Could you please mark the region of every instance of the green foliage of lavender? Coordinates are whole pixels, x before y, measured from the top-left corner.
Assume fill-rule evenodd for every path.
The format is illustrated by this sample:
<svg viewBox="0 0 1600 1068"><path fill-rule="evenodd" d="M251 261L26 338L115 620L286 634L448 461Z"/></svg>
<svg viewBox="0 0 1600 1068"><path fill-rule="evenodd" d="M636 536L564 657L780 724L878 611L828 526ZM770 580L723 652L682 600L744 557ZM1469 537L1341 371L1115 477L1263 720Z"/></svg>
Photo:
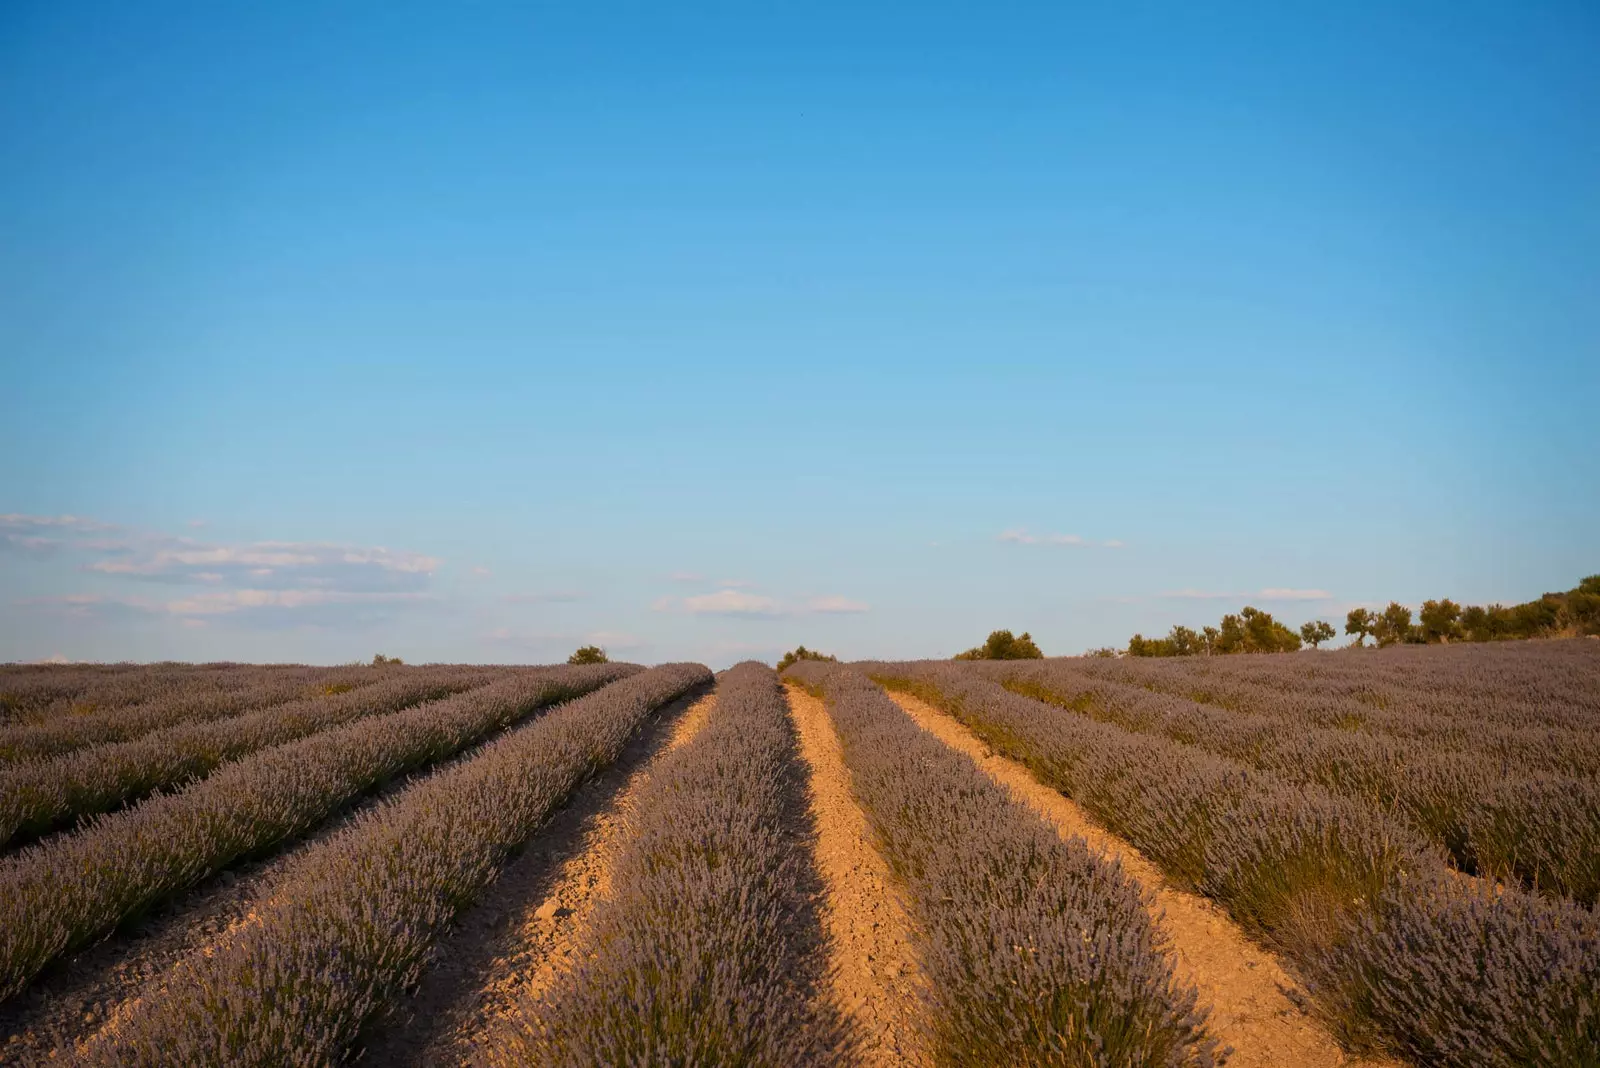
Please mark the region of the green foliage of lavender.
<svg viewBox="0 0 1600 1068"><path fill-rule="evenodd" d="M805 780L783 692L772 668L745 662L720 678L715 706L700 733L653 772L629 823L631 841L611 872L616 894L597 907L580 965L542 999L524 1002L516 1019L479 1055L491 1066L587 1066L636 1064L797 1065L850 1063L855 1049L840 1011L825 994L825 950L818 912L820 881L810 853L813 837L806 811Z"/></svg>
<svg viewBox="0 0 1600 1068"><path fill-rule="evenodd" d="M451 921L489 883L509 852L529 838L578 784L615 758L649 713L713 678L703 666L676 663L633 674L501 737L468 760L422 780L298 857L254 920L212 952L191 956L147 991L128 1018L77 1053L87 1065L311 1066L338 1063L362 1025L419 977L432 947ZM613 665L566 668L595 681L623 674Z"/></svg>
<svg viewBox="0 0 1600 1068"><path fill-rule="evenodd" d="M840 736L853 787L896 875L904 882L927 976L929 1045L939 1065L1208 1066L1215 1062L1215 1041L1207 1037L1195 989L1177 984L1144 890L1077 839L1065 840L967 759L921 731L871 680L848 668L800 663L788 673L825 694Z"/></svg>

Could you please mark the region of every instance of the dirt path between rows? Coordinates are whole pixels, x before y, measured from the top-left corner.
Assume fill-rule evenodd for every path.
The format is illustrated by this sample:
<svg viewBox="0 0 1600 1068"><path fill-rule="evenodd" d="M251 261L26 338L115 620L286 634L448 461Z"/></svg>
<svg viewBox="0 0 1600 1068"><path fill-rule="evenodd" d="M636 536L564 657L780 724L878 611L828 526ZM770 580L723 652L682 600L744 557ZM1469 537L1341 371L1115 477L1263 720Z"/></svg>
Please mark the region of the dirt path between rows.
<svg viewBox="0 0 1600 1068"><path fill-rule="evenodd" d="M1063 836L1080 836L1094 849L1120 861L1125 872L1153 893L1176 959L1178 980L1198 986L1201 1005L1211 1006L1210 1031L1233 1052L1226 1062L1229 1068L1330 1068L1350 1065L1389 1068L1394 1062L1358 1058L1340 1048L1323 1026L1300 1009L1290 995L1304 993L1272 955L1250 941L1225 912L1207 899L1169 885L1158 868L1128 843L1102 829L1073 801L1036 779L1024 765L994 753L989 746L954 718L910 695L891 691L888 695L924 729L950 747L972 758L980 768L1055 826Z"/></svg>
<svg viewBox="0 0 1600 1068"><path fill-rule="evenodd" d="M822 916L829 949L833 991L863 1041L866 1068L925 1066L931 1063L919 1039L918 1012L920 971L910 939L911 923L884 858L874 846L866 819L852 793L840 743L823 702L791 683L786 687L803 759L809 767L813 815L817 830L816 858L826 893Z"/></svg>
<svg viewBox="0 0 1600 1068"><path fill-rule="evenodd" d="M716 701L714 691L679 699L654 716L657 727L637 733L616 762L579 788L530 843L529 848L509 862L477 903L460 916L414 995L368 1029L358 1064L427 1066L472 1063L476 1049L494 1040L495 1028L522 995L545 989L570 961L594 905L608 891L610 866L626 838L626 819L634 799L662 758L688 742L702 729Z"/></svg>

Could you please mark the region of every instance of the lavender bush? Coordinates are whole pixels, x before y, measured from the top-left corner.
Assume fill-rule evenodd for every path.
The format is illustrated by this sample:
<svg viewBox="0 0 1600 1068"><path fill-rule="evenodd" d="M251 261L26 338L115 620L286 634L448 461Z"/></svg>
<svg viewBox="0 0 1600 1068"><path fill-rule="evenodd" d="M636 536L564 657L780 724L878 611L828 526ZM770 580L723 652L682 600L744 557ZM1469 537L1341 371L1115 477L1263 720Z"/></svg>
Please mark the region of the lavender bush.
<svg viewBox="0 0 1600 1068"><path fill-rule="evenodd" d="M330 692L346 691L394 677L406 669L382 672L348 668L260 667L231 665L225 668L141 669L105 676L65 699L0 728L0 764L49 758L90 746L126 740L181 723L211 720Z"/></svg>
<svg viewBox="0 0 1600 1068"><path fill-rule="evenodd" d="M541 1000L528 1000L478 1055L486 1064L561 1066L685 1064L775 1066L849 1063L856 1056L840 1012L825 995L825 949L816 907L820 883L810 852L813 834L804 813L806 785L782 689L771 667L746 662L719 678L716 704L706 725L690 743L669 756L643 789L629 824L630 842L612 869L613 895L595 909L586 961Z"/></svg>
<svg viewBox="0 0 1600 1068"><path fill-rule="evenodd" d="M883 676L933 698L1000 750L1023 761L1178 878L1224 903L1245 928L1275 946L1319 994L1318 1006L1347 1037L1382 1049L1476 1051L1477 1062L1452 1052L1443 1064L1593 1066L1595 1015L1593 912L1579 905L1507 889L1475 903L1437 889L1463 883L1408 827L1365 805L1162 738L1136 734L1018 695L953 664L874 665ZM1473 974L1494 978L1482 996L1521 1016L1511 1032L1477 1000L1459 992ZM1524 1060L1528 1049L1549 1051L1551 1060ZM1406 1005L1427 1006L1427 1012L1407 1017Z"/></svg>
<svg viewBox="0 0 1600 1068"><path fill-rule="evenodd" d="M1073 660L1051 660L1018 665L986 665L982 673L1015 691L1136 732L1158 735L1247 763L1289 782L1315 784L1382 811L1398 811L1417 829L1448 850L1460 870L1514 880L1592 905L1600 895L1600 794L1595 779L1558 776L1540 769L1547 762L1523 763L1476 748L1449 749L1416 737L1381 736L1308 724L1285 700L1281 715L1237 711L1085 674Z"/></svg>
<svg viewBox="0 0 1600 1068"><path fill-rule="evenodd" d="M350 800L402 772L446 757L548 704L584 693L640 669L617 664L524 674L443 700L366 720L253 754L176 793L153 797L135 807L97 819L78 832L54 838L0 859L0 999L14 995L55 956L78 946L240 858L263 851L314 826Z"/></svg>
<svg viewBox="0 0 1600 1068"><path fill-rule="evenodd" d="M926 735L869 679L845 667L804 662L786 674L820 690L831 708L855 791L895 873L906 888L928 986L929 1045L940 1065L1201 1066L1215 1063L1215 1042L1207 1036L1195 989L1177 984L1145 892L1113 863L1091 852L1081 839L1066 841L966 758Z"/></svg>
<svg viewBox="0 0 1600 1068"><path fill-rule="evenodd" d="M192 956L147 990L128 1017L78 1052L81 1063L95 1065L319 1066L337 1062L365 1020L418 978L432 946L451 920L492 878L508 852L532 835L564 797L594 770L611 762L650 711L711 680L711 672L698 665L666 665L623 679L495 741L469 760L421 781L299 857L255 918L213 951ZM611 665L570 668L600 679Z"/></svg>
<svg viewBox="0 0 1600 1068"><path fill-rule="evenodd" d="M182 723L126 742L95 746L53 760L24 762L0 769L0 846L47 832L73 820L111 810L161 789L175 787L207 774L228 761L362 718L388 713L483 685L495 677L494 672L473 668L414 669L352 691L300 700L221 720Z"/></svg>
<svg viewBox="0 0 1600 1068"><path fill-rule="evenodd" d="M1301 963L1314 993L1344 1020L1356 1022L1346 1036L1353 1045L1398 1052L1417 1063L1452 1068L1522 1068L1530 1065L1590 1068L1600 1065L1600 915L1569 902L1554 903L1527 893L1471 885L1457 879L1427 873L1389 885L1371 908L1360 915L1336 946L1309 953Z"/></svg>

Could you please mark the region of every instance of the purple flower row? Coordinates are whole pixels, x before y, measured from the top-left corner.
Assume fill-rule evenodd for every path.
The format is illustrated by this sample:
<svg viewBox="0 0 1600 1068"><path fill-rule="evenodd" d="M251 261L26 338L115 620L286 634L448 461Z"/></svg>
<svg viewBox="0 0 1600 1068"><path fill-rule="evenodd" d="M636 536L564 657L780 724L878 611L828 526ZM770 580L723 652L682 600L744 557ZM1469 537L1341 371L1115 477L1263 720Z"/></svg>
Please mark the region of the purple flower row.
<svg viewBox="0 0 1600 1068"><path fill-rule="evenodd" d="M1460 870L1515 882L1592 906L1600 896L1600 777L1555 774L1535 762L1518 764L1476 748L1454 749L1415 738L1400 738L1305 724L1292 713L1241 712L1084 674L1071 659L984 665L980 672L1013 690L1140 733L1158 735L1268 771L1291 783L1314 783L1368 805L1402 814L1416 829L1449 852Z"/></svg>
<svg viewBox="0 0 1600 1068"><path fill-rule="evenodd" d="M1017 694L969 669L930 663L873 666L873 672L935 700L1002 752L1027 764L1039 778L1074 798L1108 829L1130 841L1173 877L1220 901L1247 930L1276 948L1316 993L1318 1007L1351 1044L1403 1052L1421 1063L1457 1066L1591 1066L1600 1042L1600 918L1583 906L1507 888L1478 887L1448 869L1441 851L1426 842L1406 823L1369 805L1159 736L1138 734Z"/></svg>
<svg viewBox="0 0 1600 1068"><path fill-rule="evenodd" d="M866 676L837 665L809 662L790 667L787 675L821 691L831 708L855 791L895 874L905 886L927 987L927 1037L936 1062L943 1065L1062 1064L1093 1066L1207 1066L1216 1062L1215 1041L1207 1036L1195 988L1178 984L1146 892L1114 863L1091 851L1081 839L1066 840L963 756L926 734Z"/></svg>
<svg viewBox="0 0 1600 1068"><path fill-rule="evenodd" d="M322 1065L337 1063L365 1021L417 979L437 938L493 877L507 854L534 834L555 807L594 770L611 762L650 712L712 679L705 667L678 663L632 674L503 736L470 758L410 786L297 858L250 921L212 950L191 956L147 990L127 1018L79 1051L80 1061L92 1065ZM526 689L550 684L517 680Z"/></svg>
<svg viewBox="0 0 1600 1068"><path fill-rule="evenodd" d="M207 775L227 761L361 719L393 712L494 681L495 672L469 668L429 668L413 670L349 692L302 699L218 720L183 722L129 741L94 746L48 760L26 762L0 768L0 846L45 834L72 821L118 808L159 790L172 788Z"/></svg>
<svg viewBox="0 0 1600 1068"><path fill-rule="evenodd" d="M525 673L439 701L353 723L254 753L175 793L157 795L129 809L98 818L78 832L57 836L0 859L0 999L15 995L52 959L89 941L156 902L182 890L244 856L256 854L321 822L344 804L398 774L451 755L548 704L589 691L638 668L604 666Z"/></svg>
<svg viewBox="0 0 1600 1068"><path fill-rule="evenodd" d="M597 906L587 939L591 954L540 1000L529 998L481 1058L493 1065L587 1066L636 1064L803 1065L838 1063L851 1058L851 1041L839 1011L826 994L825 950L818 913L819 878L812 856L812 830L806 814L806 783L782 687L771 667L745 662L720 677L710 719L692 741L666 757L641 792L628 827L630 839L611 872L613 895Z"/></svg>

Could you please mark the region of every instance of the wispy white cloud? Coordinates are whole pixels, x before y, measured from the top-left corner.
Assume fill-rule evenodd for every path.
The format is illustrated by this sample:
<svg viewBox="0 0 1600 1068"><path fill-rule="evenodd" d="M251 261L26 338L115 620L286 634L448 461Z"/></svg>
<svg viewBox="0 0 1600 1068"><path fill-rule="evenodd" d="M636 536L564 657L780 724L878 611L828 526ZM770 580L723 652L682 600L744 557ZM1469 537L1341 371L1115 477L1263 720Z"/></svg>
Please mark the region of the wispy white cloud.
<svg viewBox="0 0 1600 1068"><path fill-rule="evenodd" d="M0 550L10 550L33 556L47 556L60 549L81 544L85 536L105 533L117 529L113 526L90 518L71 515L43 516L9 513L0 515Z"/></svg>
<svg viewBox="0 0 1600 1068"><path fill-rule="evenodd" d="M205 591L169 600L95 594L73 594L32 598L17 602L21 606L86 622L105 623L142 619L168 618L190 627L209 620L226 620L231 626L271 629L296 626L332 627L370 624L389 619L407 609L436 606L437 598L423 592L360 592L323 590L235 589Z"/></svg>
<svg viewBox="0 0 1600 1068"><path fill-rule="evenodd" d="M584 592L571 590L550 591L527 593L516 593L503 595L501 599L504 603L515 604L534 604L569 603L583 600L585 596Z"/></svg>
<svg viewBox="0 0 1600 1068"><path fill-rule="evenodd" d="M774 618L788 614L781 604L772 598L725 588L714 593L683 598L682 603L685 610L695 615L718 615L757 618Z"/></svg>
<svg viewBox="0 0 1600 1068"><path fill-rule="evenodd" d="M1126 544L1120 540L1095 541L1075 534L1055 533L1034 534L1023 528L1011 528L1000 533L995 540L1020 545L1095 548L1122 548Z"/></svg>
<svg viewBox="0 0 1600 1068"><path fill-rule="evenodd" d="M840 596L829 596L812 597L806 604L807 610L814 613L825 614L858 614L870 611L870 607L867 603Z"/></svg>
<svg viewBox="0 0 1600 1068"><path fill-rule="evenodd" d="M672 581L686 583L697 583L706 581L703 573L683 570L671 572L669 577Z"/></svg>
<svg viewBox="0 0 1600 1068"><path fill-rule="evenodd" d="M0 514L0 530L26 531L31 530L50 530L65 533L95 533L120 529L114 525L90 518L71 515L43 516L14 513Z"/></svg>
<svg viewBox="0 0 1600 1068"><path fill-rule="evenodd" d="M165 584L225 586L243 589L314 590L369 593L418 592L427 589L442 561L424 553L330 542L270 541L223 543L130 528L76 515L38 516L12 513L0 516L0 546L37 556L63 551L79 558L82 570L112 577Z"/></svg>
<svg viewBox="0 0 1600 1068"><path fill-rule="evenodd" d="M493 574L491 569L485 566L477 565L469 568L469 573L476 577L487 577Z"/></svg>
<svg viewBox="0 0 1600 1068"><path fill-rule="evenodd" d="M425 588L441 562L436 558L418 553L332 543L266 541L233 545L203 543L187 538L159 538L136 541L107 550L107 556L86 565L86 570L139 580L172 583L217 581L244 586L262 585L254 580L270 578L272 587L367 591L419 590ZM203 580L196 577L203 574L213 577Z"/></svg>
<svg viewBox="0 0 1600 1068"><path fill-rule="evenodd" d="M135 598L109 597L97 594L66 594L22 599L15 603L20 607L34 609L48 614L86 621L103 622L153 617L165 614L164 605Z"/></svg>

